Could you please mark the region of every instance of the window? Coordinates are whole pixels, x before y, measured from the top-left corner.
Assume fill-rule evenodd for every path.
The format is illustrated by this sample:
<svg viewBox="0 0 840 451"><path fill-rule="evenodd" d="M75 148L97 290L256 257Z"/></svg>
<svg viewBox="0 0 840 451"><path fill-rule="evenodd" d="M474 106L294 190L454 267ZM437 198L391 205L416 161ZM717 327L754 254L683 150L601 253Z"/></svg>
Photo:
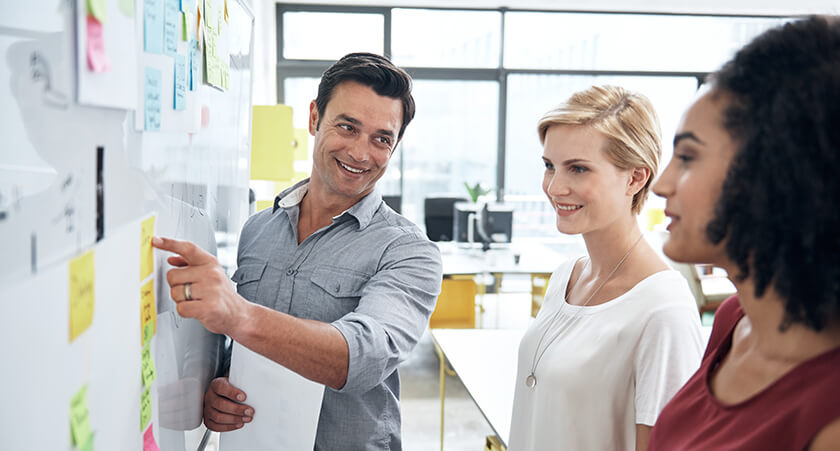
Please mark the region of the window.
<svg viewBox="0 0 840 451"><path fill-rule="evenodd" d="M514 239L557 237L553 214L541 191L541 150L535 124L544 113L576 91L597 84L616 84L647 95L658 112L663 135L662 169L672 156L671 141L678 119L695 94L699 81L729 58L735 50L766 29L785 22L788 18L610 13L550 12L492 9L399 8L364 6L324 6L277 4L277 15L282 31L278 33L278 101L293 106L295 127L306 127L309 102L315 97L319 75L335 60L352 51L368 51L388 55L413 76L417 112L379 185L384 194L402 194L403 215L423 226L423 198L444 192L467 196L464 182L495 188L501 200L515 207ZM662 207L663 200L651 196L647 206Z"/></svg>

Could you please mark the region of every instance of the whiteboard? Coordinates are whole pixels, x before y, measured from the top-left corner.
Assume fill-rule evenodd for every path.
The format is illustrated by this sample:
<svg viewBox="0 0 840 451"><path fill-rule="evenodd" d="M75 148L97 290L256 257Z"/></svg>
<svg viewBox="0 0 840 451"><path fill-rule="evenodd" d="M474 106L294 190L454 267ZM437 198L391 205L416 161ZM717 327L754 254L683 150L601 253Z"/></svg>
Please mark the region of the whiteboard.
<svg viewBox="0 0 840 451"><path fill-rule="evenodd" d="M140 336L137 256L140 221L155 214L156 234L191 240L218 256L229 273L233 270L239 231L248 215L253 14L243 0L227 0L228 19L221 26L222 56L230 68L229 85L223 90L201 83L186 95L186 109L172 109L174 58L143 51L143 0L134 0L133 27L119 37L135 47L134 57L109 53L110 65L135 64L136 77L110 77L111 81L126 78L125 90L116 101L96 88L105 79L87 71L79 39L84 37L84 0L35 0L27 2L3 2L0 6L0 252L0 303L2 307L0 334L6 356L0 377L1 397L19 407L0 414L4 431L0 438L0 449L70 449L69 400L83 382L87 384L91 426L95 436L95 449L142 449L137 396L140 362L136 347ZM152 398L154 434L162 450L194 450L201 435L201 403L206 386L217 367L221 337L208 333L198 322L178 317L165 282L166 261L156 256L154 272L158 330L151 344L157 371ZM96 307L90 327L71 343L68 339L67 262L92 248L96 256ZM155 67L162 72L161 131L142 131L144 68ZM116 39L108 23L133 23L118 19L120 0L106 0L109 16L105 39ZM188 42L178 41L178 53L187 52ZM125 98L137 98L135 105L125 107ZM221 11L226 1L215 0L215 9Z"/></svg>

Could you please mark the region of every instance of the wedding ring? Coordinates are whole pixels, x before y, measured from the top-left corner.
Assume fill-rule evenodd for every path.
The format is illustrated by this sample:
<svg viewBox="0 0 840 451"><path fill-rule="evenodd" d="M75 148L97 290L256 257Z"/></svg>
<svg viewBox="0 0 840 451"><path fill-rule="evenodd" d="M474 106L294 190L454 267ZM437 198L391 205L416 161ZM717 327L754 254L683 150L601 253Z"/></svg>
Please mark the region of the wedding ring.
<svg viewBox="0 0 840 451"><path fill-rule="evenodd" d="M191 295L191 283L185 283L184 286L184 290L185 300L189 301L193 300L193 299Z"/></svg>

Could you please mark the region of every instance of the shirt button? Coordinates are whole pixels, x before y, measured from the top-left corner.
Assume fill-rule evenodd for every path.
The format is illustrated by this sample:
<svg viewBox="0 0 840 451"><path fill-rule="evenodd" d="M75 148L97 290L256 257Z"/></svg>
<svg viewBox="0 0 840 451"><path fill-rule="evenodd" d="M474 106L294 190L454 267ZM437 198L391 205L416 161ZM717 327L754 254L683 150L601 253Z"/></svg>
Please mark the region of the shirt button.
<svg viewBox="0 0 840 451"><path fill-rule="evenodd" d="M286 271L286 275L288 276L291 276L295 274L296 272L296 270L292 268L290 268Z"/></svg>

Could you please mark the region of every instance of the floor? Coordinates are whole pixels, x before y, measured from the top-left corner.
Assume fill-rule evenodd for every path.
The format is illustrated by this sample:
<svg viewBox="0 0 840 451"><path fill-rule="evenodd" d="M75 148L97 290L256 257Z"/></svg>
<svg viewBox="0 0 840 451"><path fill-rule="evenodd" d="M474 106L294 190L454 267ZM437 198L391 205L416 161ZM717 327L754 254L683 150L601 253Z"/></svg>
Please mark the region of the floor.
<svg viewBox="0 0 840 451"><path fill-rule="evenodd" d="M439 361L430 335L427 331L409 358L400 368L402 385L403 447L405 451L424 451L440 449L440 404ZM494 433L456 376L446 376L445 393L444 450L482 450L486 436ZM530 308L529 279L521 281L506 280L500 295L485 295L483 324L484 328L526 328L529 322Z"/></svg>

